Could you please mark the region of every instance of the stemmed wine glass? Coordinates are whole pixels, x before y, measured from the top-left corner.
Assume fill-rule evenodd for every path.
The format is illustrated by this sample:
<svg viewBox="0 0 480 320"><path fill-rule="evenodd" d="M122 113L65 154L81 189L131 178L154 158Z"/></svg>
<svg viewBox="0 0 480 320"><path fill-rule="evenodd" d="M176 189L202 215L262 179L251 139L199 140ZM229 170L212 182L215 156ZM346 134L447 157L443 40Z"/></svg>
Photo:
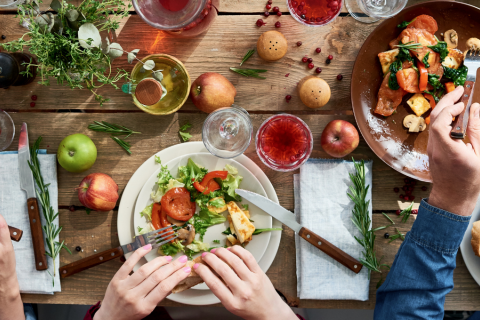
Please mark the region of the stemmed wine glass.
<svg viewBox="0 0 480 320"><path fill-rule="evenodd" d="M211 113L206 119L203 125L202 134L202 139L207 150L212 154L218 157L227 159L236 157L244 153L252 140L253 128L249 114L246 110L236 105L232 105L231 107L218 109Z"/></svg>
<svg viewBox="0 0 480 320"><path fill-rule="evenodd" d="M14 123L10 116L6 112L1 109L0 110L0 151L2 151L8 148L12 142L14 138L15 134L15 128Z"/></svg>
<svg viewBox="0 0 480 320"><path fill-rule="evenodd" d="M345 4L348 10L352 17L361 22L368 23L372 23L378 21L378 20L392 17L399 13L407 4L408 0L345 0Z"/></svg>

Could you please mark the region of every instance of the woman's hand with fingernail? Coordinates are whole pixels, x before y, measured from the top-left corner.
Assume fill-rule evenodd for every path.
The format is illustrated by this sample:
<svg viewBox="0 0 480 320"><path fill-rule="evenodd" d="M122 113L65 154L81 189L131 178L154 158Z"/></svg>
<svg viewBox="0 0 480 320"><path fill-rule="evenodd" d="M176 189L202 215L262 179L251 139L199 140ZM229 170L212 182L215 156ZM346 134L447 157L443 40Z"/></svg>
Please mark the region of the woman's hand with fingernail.
<svg viewBox="0 0 480 320"><path fill-rule="evenodd" d="M207 251L202 254L202 259L209 267L200 263L196 263L193 267L195 271L205 282L211 290L220 300L227 310L245 319L260 320L268 319L283 320L299 320L287 304L283 302L265 273L260 268L252 254L240 246L235 246L227 249L223 248L212 249L209 254Z"/></svg>
<svg viewBox="0 0 480 320"><path fill-rule="evenodd" d="M103 301L100 308L94 316L94 320L133 320L142 319L151 313L160 301L170 294L173 288L190 274L191 269L185 266L188 259L185 255L173 261L171 256L164 256L156 258L140 267L137 271L130 275L139 260L152 250L152 246L150 244L135 251L131 257L126 261L113 278L108 287Z"/></svg>

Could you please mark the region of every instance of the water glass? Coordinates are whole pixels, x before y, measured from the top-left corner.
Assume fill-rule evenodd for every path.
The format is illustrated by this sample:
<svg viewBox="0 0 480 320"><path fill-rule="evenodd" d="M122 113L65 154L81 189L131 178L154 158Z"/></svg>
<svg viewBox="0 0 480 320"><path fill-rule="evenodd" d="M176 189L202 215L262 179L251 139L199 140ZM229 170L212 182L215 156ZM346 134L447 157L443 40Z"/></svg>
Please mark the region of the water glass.
<svg viewBox="0 0 480 320"><path fill-rule="evenodd" d="M10 116L6 112L1 109L0 110L0 151L2 151L8 148L12 142L14 138L15 134L15 128L14 123Z"/></svg>
<svg viewBox="0 0 480 320"><path fill-rule="evenodd" d="M348 10L352 17L361 22L368 23L372 23L382 19L390 18L398 14L407 4L408 0L345 0L345 3Z"/></svg>

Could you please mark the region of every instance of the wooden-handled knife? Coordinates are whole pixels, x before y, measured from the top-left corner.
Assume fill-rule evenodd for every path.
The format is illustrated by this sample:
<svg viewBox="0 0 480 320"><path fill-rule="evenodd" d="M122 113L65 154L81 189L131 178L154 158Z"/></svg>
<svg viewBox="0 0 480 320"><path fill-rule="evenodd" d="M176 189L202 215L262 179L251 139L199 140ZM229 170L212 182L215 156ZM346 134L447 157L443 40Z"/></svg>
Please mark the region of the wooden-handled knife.
<svg viewBox="0 0 480 320"><path fill-rule="evenodd" d="M9 226L8 225L11 240L18 242L20 241L23 235L23 231L17 228L16 228Z"/></svg>
<svg viewBox="0 0 480 320"><path fill-rule="evenodd" d="M236 189L235 192L243 198L249 201L295 231L299 236L331 257L355 273L359 273L363 266L360 262L326 240L298 223L295 219L295 215L278 204L265 197L252 192L240 189Z"/></svg>
<svg viewBox="0 0 480 320"><path fill-rule="evenodd" d="M27 207L33 243L34 254L36 266L36 270L47 270L48 268L42 227L34 182L33 175L29 166L30 158L29 142L28 137L27 124L23 122L21 129L19 140L18 159L20 178L20 185L27 195Z"/></svg>

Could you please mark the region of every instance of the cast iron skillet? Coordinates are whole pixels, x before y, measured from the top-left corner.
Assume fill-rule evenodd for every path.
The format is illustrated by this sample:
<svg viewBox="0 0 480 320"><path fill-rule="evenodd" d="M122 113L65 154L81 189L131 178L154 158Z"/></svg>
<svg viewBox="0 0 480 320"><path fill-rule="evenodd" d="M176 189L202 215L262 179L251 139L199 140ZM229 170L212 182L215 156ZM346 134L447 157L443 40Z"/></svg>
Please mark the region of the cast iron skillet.
<svg viewBox="0 0 480 320"><path fill-rule="evenodd" d="M406 103L412 94L405 95L402 103L397 109L397 113L387 118L377 115L373 111L377 102L377 94L384 76L377 55L381 52L389 50L388 43L399 35L402 30L396 26L403 21L410 21L420 14L431 15L437 21L439 29L435 35L443 41L442 33L452 28L457 31L459 38L458 49L464 51L466 47L466 40L472 37L480 38L480 9L471 5L452 1L431 1L411 6L405 9L396 16L381 23L368 37L361 48L355 62L352 74L351 91L351 100L356 121L360 131L367 143L377 156L394 169L410 177L427 182L431 182L427 152L428 133L429 127L421 133L408 133L402 124L405 115L413 113ZM472 102L480 102L480 86L477 85Z"/></svg>

